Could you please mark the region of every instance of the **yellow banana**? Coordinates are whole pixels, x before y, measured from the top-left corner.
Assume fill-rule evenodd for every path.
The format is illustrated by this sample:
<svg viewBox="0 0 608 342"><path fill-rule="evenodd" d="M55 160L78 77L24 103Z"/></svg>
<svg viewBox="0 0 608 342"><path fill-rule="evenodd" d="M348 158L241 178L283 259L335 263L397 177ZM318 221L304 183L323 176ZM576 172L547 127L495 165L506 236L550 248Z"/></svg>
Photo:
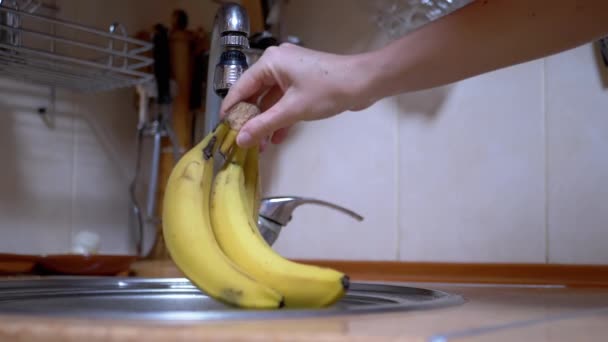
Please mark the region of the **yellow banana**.
<svg viewBox="0 0 608 342"><path fill-rule="evenodd" d="M225 254L247 272L251 274L258 280L279 291L284 297L286 307L315 308L328 306L339 300L345 293L349 285L349 280L348 276L333 269L297 263L282 257L260 238L256 220L252 214L252 205L247 195L243 165L247 151L234 144L232 158L217 174L214 180L211 198L211 219L213 230L220 245Z"/></svg>
<svg viewBox="0 0 608 342"><path fill-rule="evenodd" d="M238 132L236 130L230 129L226 135L226 136L220 147L219 146L220 153L226 157L228 156L229 151L231 147L235 143L237 135Z"/></svg>
<svg viewBox="0 0 608 342"><path fill-rule="evenodd" d="M260 196L261 182L259 174L259 151L258 147L254 147L247 149L247 151L243 167L244 171L244 184L247 198L247 202L250 206L251 214L256 221L257 221L260 204Z"/></svg>
<svg viewBox="0 0 608 342"><path fill-rule="evenodd" d="M260 196L261 182L259 174L259 151L257 147L247 149L245 160L243 165L244 173L244 181L246 205L247 213L252 216L253 221L257 223L260 209L261 200ZM259 229L255 229L254 231L257 238L264 244L268 244Z"/></svg>
<svg viewBox="0 0 608 342"><path fill-rule="evenodd" d="M227 125L222 123L198 144L184 155L172 170L166 186L163 209L163 230L165 241L171 257L178 267L190 281L211 297L224 303L245 308L270 309L283 307L283 297L280 293L256 279L241 268L223 253L215 237L211 225L209 203L212 184L214 158L213 154L229 129Z"/></svg>

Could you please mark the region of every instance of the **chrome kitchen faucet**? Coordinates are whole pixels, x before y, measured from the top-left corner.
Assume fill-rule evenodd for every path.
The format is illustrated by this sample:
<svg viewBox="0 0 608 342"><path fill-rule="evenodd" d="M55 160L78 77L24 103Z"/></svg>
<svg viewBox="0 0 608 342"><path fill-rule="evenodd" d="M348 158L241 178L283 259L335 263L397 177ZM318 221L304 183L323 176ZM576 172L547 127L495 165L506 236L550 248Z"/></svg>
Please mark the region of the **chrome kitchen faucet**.
<svg viewBox="0 0 608 342"><path fill-rule="evenodd" d="M222 99L228 92L230 88L248 68L248 54L260 54L251 50L249 40L250 31L248 15L244 7L235 3L223 3L215 14L209 57L207 79L207 85L214 85L206 87L204 136L208 134L219 122L219 111ZM275 242L283 227L287 225L291 219L294 210L299 206L305 204L315 204L334 209L347 214L359 221L363 220L362 216L352 211L332 203L316 199L292 196L275 196L262 199L258 216L258 227L266 242L271 245Z"/></svg>

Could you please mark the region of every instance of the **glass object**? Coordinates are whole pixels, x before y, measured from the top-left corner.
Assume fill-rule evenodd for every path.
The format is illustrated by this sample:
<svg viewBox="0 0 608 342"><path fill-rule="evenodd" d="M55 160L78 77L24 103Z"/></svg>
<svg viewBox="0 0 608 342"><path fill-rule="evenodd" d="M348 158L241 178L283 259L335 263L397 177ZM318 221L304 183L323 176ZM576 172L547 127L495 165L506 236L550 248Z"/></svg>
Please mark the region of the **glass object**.
<svg viewBox="0 0 608 342"><path fill-rule="evenodd" d="M454 11L472 2L474 0L375 0L372 5L372 20L378 28L392 39L398 38L428 23ZM364 0L365 6L370 6L369 0Z"/></svg>

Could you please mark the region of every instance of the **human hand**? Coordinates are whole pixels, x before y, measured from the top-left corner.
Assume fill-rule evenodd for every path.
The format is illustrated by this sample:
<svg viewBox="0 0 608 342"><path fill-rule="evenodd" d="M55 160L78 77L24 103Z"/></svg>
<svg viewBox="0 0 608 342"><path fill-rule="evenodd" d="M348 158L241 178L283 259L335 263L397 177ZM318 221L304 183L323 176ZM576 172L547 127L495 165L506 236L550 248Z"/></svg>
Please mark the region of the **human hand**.
<svg viewBox="0 0 608 342"><path fill-rule="evenodd" d="M241 129L237 138L237 145L244 147L259 145L267 136L271 142L277 144L282 142L286 136L288 128L297 122L324 119L349 110L355 111L365 109L376 101L367 89L371 76L364 66L366 61L363 55L344 56L316 51L290 44L282 44L281 46L268 48L256 63L248 69L232 87L222 103L219 116L224 117L227 110L240 101L255 103L260 107L261 113L248 121Z"/></svg>

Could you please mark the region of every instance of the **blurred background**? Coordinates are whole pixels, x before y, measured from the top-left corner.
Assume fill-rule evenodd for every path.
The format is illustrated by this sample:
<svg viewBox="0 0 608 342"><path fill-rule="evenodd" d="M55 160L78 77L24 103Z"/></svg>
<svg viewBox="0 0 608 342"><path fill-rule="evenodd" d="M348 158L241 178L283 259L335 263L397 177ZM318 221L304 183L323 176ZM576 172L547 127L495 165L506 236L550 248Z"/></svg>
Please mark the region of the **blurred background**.
<svg viewBox="0 0 608 342"><path fill-rule="evenodd" d="M604 207L608 199L608 125L605 71L597 41L565 52L500 70L435 89L387 98L363 111L343 114L324 121L297 124L284 144L270 147L262 154L263 192L265 196L291 195L317 198L348 207L366 218L361 222L321 206L299 207L274 246L283 256L299 259L365 260L420 262L591 264L608 264L608 210ZM28 82L0 67L0 253L15 255L64 255L78 252L82 244L93 243L97 254L134 256L139 236L134 233L130 189L137 155L138 96L134 86L88 93ZM299 39L304 47L338 53L355 53L375 49L435 18L434 13L409 1L291 0L281 3L281 29ZM207 40L219 2L208 0L47 0L39 13L105 30L114 22L122 23L130 36L146 40L156 23L171 27L174 10L181 9L188 15L188 30L198 32L199 42ZM143 247L148 258L155 258L155 228L147 227ZM144 158L137 197L145 198L149 162ZM189 111L195 117L205 116L200 106ZM142 148L144 157L150 154L149 143ZM450 53L446 50L444 63L450 63ZM453 11L464 2L450 4Z"/></svg>

